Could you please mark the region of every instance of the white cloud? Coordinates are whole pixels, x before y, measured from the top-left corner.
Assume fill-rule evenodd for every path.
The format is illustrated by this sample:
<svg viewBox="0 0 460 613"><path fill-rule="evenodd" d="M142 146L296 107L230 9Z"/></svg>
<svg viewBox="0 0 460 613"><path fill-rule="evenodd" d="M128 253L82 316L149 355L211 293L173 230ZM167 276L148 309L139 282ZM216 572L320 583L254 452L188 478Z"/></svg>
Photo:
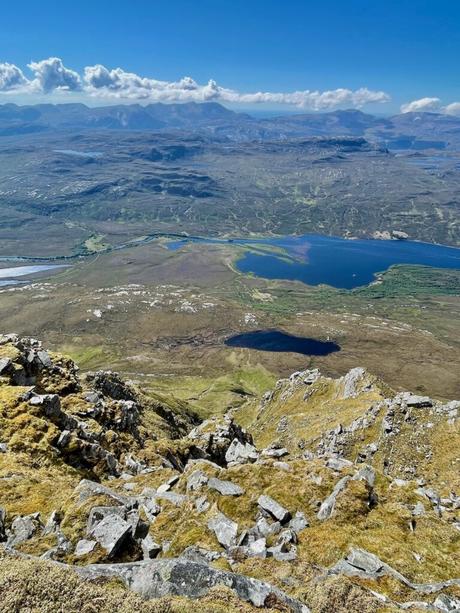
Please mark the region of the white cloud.
<svg viewBox="0 0 460 613"><path fill-rule="evenodd" d="M440 111L441 107L441 100L436 97L426 97L404 104L400 107L401 113L418 112L433 112Z"/></svg>
<svg viewBox="0 0 460 613"><path fill-rule="evenodd" d="M441 99L436 97L426 97L401 105L401 113L416 112L432 112L449 115L460 116L460 102L453 102L443 106L441 103Z"/></svg>
<svg viewBox="0 0 460 613"><path fill-rule="evenodd" d="M213 80L209 80L207 84L200 85L190 77L185 77L179 81L173 82L163 81L142 77L135 74L126 72L120 68L109 70L101 65L85 67L84 80L91 95L119 98L135 99L166 102L181 101L208 101L213 100L232 103L248 103L252 104L265 103L284 104L317 110L332 108L343 105L352 106L358 108L372 102L380 103L389 101L389 96L383 91L372 91L364 88L354 91L346 89L340 89L322 92L309 90L286 93L263 92L249 93L242 93L232 89L222 87Z"/></svg>
<svg viewBox="0 0 460 613"><path fill-rule="evenodd" d="M74 92L103 99L134 100L150 102L160 102L215 101L231 103L262 104L267 103L294 106L304 109L317 110L326 110L341 107L349 107L360 108L369 103L384 103L390 100L389 95L382 91L375 91L363 88L357 90L343 89L324 91L265 92L244 93L233 89L223 87L213 80L200 85L192 77L185 77L177 81L164 81L141 76L119 68L111 69L99 64L85 67L82 76L65 66L60 58L52 57L28 65L33 74L33 78L27 79L19 67L9 64L0 64L0 92L19 89L23 92L49 94L56 92Z"/></svg>
<svg viewBox="0 0 460 613"><path fill-rule="evenodd" d="M26 85L28 82L20 68L19 68L13 64L7 63L0 63L0 92L4 92L8 91L17 90Z"/></svg>
<svg viewBox="0 0 460 613"><path fill-rule="evenodd" d="M460 116L460 102L453 102L444 107L443 110L446 114Z"/></svg>
<svg viewBox="0 0 460 613"><path fill-rule="evenodd" d="M32 62L27 66L34 72L35 78L31 83L31 87L43 93L49 93L56 90L71 91L78 91L81 87L81 80L78 73L65 67L61 59L54 57L49 58L38 62Z"/></svg>

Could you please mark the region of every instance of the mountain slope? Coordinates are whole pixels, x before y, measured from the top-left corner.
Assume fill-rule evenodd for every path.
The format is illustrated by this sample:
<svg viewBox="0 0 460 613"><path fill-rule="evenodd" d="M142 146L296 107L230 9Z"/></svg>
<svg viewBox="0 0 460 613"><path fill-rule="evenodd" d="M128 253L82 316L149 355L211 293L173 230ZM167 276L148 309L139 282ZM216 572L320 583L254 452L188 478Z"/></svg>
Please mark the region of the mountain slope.
<svg viewBox="0 0 460 613"><path fill-rule="evenodd" d="M312 613L395 611L405 609L443 611L455 610L460 598L459 446L459 402L442 403L406 392L396 394L382 382L358 367L339 379L330 379L313 370L294 373L289 379L280 380L273 390L230 413L200 423L186 405L171 398L149 398L114 374L99 372L82 378L71 361L48 352L36 341L8 335L0 338L0 484L0 538L4 548L0 562L0 579L6 583L6 602L15 603L16 593L28 585L28 598L41 598L43 583L27 580L31 572L44 573L42 558L61 563L61 570L50 570L63 585L74 585L84 606L92 596L91 587L83 590L71 571L109 591L99 593L98 612L119 595L109 590L115 578L154 604L159 596L173 595L170 606L188 608L191 599L200 598L200 611L250 610L254 607ZM163 610L161 599L156 610L139 604L140 611ZM5 570L14 561L15 578ZM63 602L53 593L54 607Z"/></svg>

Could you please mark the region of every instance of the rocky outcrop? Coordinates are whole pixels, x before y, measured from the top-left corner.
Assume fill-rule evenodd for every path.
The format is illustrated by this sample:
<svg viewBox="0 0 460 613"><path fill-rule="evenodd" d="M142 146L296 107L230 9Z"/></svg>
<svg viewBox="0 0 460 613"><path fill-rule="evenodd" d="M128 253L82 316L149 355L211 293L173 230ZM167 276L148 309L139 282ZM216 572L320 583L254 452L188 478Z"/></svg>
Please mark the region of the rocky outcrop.
<svg viewBox="0 0 460 613"><path fill-rule="evenodd" d="M188 559L179 558L173 559L139 562L131 564L103 565L91 565L84 567L76 567L76 572L84 578L93 580L99 578L114 578L121 579L129 588L146 599L156 598L167 595L185 596L189 598L197 598L204 595L213 587L219 585L229 587L242 599L258 607L281 607L293 613L309 613L308 607L272 585L240 574L223 571Z"/></svg>

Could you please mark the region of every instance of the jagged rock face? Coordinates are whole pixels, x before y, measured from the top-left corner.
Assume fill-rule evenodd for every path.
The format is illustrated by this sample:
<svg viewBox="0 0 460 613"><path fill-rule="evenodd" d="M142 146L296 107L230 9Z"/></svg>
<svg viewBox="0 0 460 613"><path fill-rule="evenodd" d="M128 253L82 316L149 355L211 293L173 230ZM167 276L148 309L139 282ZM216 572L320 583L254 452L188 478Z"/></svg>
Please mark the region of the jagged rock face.
<svg viewBox="0 0 460 613"><path fill-rule="evenodd" d="M152 401L115 373L100 372L81 378L74 364L45 351L39 342L1 336L0 357L0 542L16 552L62 562L88 578L117 577L147 599L168 595L198 598L215 585L225 585L249 604L293 611L316 611L317 593L339 584L343 594L359 592L374 612L382 605L393 611L414 601L420 610L448 611L460 594L459 402L444 403L407 393L397 394L359 367L337 380L324 377L317 371L301 371L282 381L258 403L196 425L196 417L156 398ZM330 603L338 613L362 613L361 600L334 595ZM154 412L156 432L145 418L148 411Z"/></svg>

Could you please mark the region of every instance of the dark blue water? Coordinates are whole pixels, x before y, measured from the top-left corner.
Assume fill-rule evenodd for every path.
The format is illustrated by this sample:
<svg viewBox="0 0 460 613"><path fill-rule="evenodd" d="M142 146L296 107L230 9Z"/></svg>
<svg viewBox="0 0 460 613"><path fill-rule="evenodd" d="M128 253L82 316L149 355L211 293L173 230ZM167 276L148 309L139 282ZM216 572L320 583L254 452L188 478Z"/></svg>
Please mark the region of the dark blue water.
<svg viewBox="0 0 460 613"><path fill-rule="evenodd" d="M270 245L283 248L291 259L286 259L276 255L266 255L250 251L237 261L237 268L244 273L252 273L258 276L273 279L297 280L310 285L326 284L338 288L350 289L368 284L375 280L376 273L383 272L393 265L400 264L411 264L435 267L460 269L460 249L418 242L389 240L350 240L334 237L315 235L261 239L236 239L229 241L214 239L203 239L207 243L232 243L240 245ZM188 240L169 242L168 248L176 250L185 245Z"/></svg>
<svg viewBox="0 0 460 613"><path fill-rule="evenodd" d="M330 341L322 341L306 337L301 337L292 335L276 330L258 330L231 336L224 341L227 346L234 347L256 349L261 351L282 352L293 352L305 355L325 356L340 350L340 346L334 342Z"/></svg>

